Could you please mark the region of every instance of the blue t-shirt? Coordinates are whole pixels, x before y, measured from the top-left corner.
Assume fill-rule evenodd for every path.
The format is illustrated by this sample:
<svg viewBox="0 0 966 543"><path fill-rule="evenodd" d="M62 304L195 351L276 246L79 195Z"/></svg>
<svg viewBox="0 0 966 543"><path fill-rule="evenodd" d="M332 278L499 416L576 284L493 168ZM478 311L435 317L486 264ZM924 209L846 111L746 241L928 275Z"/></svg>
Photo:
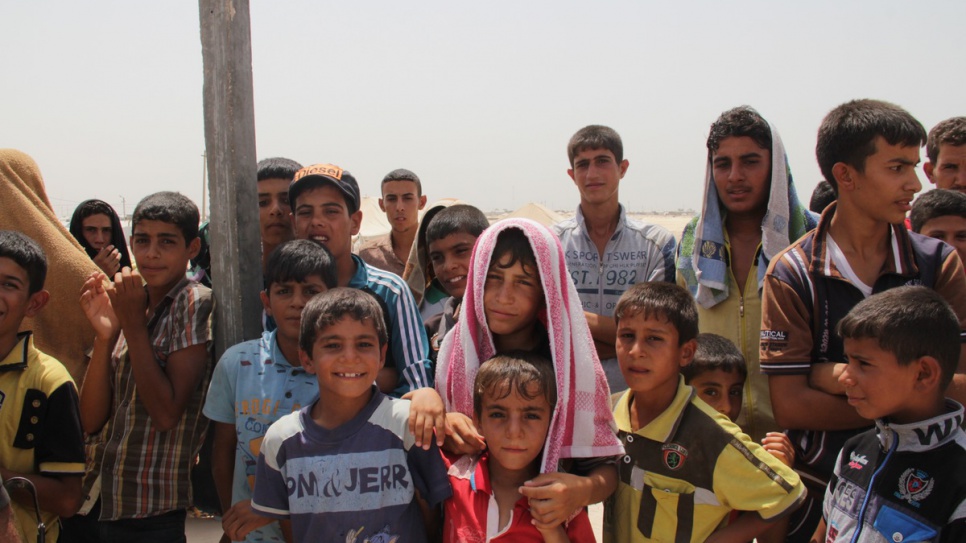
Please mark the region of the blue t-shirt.
<svg viewBox="0 0 966 543"><path fill-rule="evenodd" d="M234 345L224 353L214 370L203 411L204 415L213 421L233 425L236 430L237 442L232 489L232 504L251 498L257 460L262 441L269 427L280 418L315 402L320 394L316 378L301 367L293 367L286 359L279 348L276 339L276 331L263 333L261 338ZM251 543L266 541L284 541L278 524L274 523L249 534L245 540Z"/></svg>
<svg viewBox="0 0 966 543"><path fill-rule="evenodd" d="M414 446L414 437L408 431L410 401L388 398L374 386L372 399L353 420L331 430L318 426L311 418L311 406L284 417L271 427L264 440L258 462L252 507L260 513L273 518L291 518L294 540L302 541L396 541L426 541L427 537L421 511L415 499L415 491L433 507L452 495L443 460L434 442L429 451Z"/></svg>

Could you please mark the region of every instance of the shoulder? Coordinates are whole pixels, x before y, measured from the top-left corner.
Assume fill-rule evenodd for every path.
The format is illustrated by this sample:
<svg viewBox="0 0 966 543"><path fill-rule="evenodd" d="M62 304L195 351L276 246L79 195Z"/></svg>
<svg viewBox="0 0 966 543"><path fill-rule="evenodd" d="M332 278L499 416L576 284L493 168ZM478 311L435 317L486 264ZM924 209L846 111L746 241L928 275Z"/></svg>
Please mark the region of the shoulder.
<svg viewBox="0 0 966 543"><path fill-rule="evenodd" d="M368 240L362 243L359 251L360 253L365 250L370 250L378 248L384 246L389 238L389 234L385 234Z"/></svg>
<svg viewBox="0 0 966 543"><path fill-rule="evenodd" d="M173 299L172 308L176 315L185 313L187 308L193 308L196 313L207 314L211 312L214 302L211 289L195 281L188 281L181 290L176 293Z"/></svg>
<svg viewBox="0 0 966 543"><path fill-rule="evenodd" d="M650 243L662 249L669 244L674 244L675 237L665 228L659 225L637 220L627 217L625 220L625 227L631 235L642 243Z"/></svg>
<svg viewBox="0 0 966 543"><path fill-rule="evenodd" d="M813 239L816 231L813 230L778 253L769 264L766 274L788 282L804 282L808 277L812 256Z"/></svg>
<svg viewBox="0 0 966 543"><path fill-rule="evenodd" d="M33 347L31 355L31 367L44 392L49 394L52 391L57 389L67 383L74 387L74 382L69 372L63 364L55 358Z"/></svg>
<svg viewBox="0 0 966 543"><path fill-rule="evenodd" d="M561 239L572 234L572 232L576 230L578 226L578 222L575 216L552 225L553 230Z"/></svg>
<svg viewBox="0 0 966 543"><path fill-rule="evenodd" d="M379 404L368 419L369 424L379 427L392 433L402 441L406 451L414 444L414 436L410 433L408 424L411 404L410 400L404 400L390 397L384 395Z"/></svg>
<svg viewBox="0 0 966 543"><path fill-rule="evenodd" d="M280 418L269 427L265 435L263 449L271 443L276 450L280 447L282 443L296 435L302 434L305 430L301 417L303 409L287 414Z"/></svg>
<svg viewBox="0 0 966 543"><path fill-rule="evenodd" d="M401 277L394 273L378 268L372 266L366 265L367 281L367 286L384 299L392 297L405 297L405 294L409 292L408 286ZM412 297L410 292L410 299Z"/></svg>
<svg viewBox="0 0 966 543"><path fill-rule="evenodd" d="M246 363L251 364L258 362L262 362L264 349L263 347L265 339L263 338L245 341L234 345L228 348L222 355L217 364L224 369L230 368L234 369Z"/></svg>

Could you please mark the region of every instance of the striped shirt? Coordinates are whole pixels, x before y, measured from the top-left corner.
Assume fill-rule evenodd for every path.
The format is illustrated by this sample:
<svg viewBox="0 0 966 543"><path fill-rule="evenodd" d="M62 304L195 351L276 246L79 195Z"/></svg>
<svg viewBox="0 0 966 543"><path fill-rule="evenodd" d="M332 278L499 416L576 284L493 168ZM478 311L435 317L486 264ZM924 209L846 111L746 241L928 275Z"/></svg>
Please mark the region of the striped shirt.
<svg viewBox="0 0 966 543"><path fill-rule="evenodd" d="M122 331L112 354L112 398L111 415L93 452L93 469L84 481L90 505L98 495L101 501L101 520L112 520L149 517L189 507L191 503L190 470L203 440L208 421L201 414L211 372L211 334L210 321L213 305L210 289L185 278L165 296L147 323L149 338L158 364L164 367L171 353L199 344L207 344L209 349L202 381L193 393L178 424L170 431L161 431L153 423L144 405L139 399L130 361L127 342Z"/></svg>

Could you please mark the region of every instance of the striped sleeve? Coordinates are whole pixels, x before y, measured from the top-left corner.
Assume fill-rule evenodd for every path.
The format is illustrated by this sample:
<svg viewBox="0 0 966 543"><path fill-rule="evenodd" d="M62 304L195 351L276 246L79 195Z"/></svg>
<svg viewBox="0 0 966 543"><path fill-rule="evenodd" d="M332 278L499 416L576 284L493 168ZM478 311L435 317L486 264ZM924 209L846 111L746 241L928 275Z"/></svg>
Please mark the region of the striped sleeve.
<svg viewBox="0 0 966 543"><path fill-rule="evenodd" d="M213 305L211 290L197 283L192 283L189 287L181 290L175 299L170 310L169 331L168 337L172 338L169 348L169 353L178 351L194 345L208 343L211 339L211 320Z"/></svg>
<svg viewBox="0 0 966 543"><path fill-rule="evenodd" d="M809 374L813 341L810 310L804 298L811 295L810 279L803 262L799 262L801 254L794 247L777 256L770 265L763 286L761 308L762 320L760 334L760 351L761 371L766 374L781 374L788 375Z"/></svg>
<svg viewBox="0 0 966 543"><path fill-rule="evenodd" d="M393 392L393 396L400 397L410 391L434 385L434 370L429 355L429 344L424 325L414 298L408 287L398 276L370 268L370 280L378 289L373 289L384 298L388 308L390 321L389 325L393 327L390 349L399 374L398 386Z"/></svg>

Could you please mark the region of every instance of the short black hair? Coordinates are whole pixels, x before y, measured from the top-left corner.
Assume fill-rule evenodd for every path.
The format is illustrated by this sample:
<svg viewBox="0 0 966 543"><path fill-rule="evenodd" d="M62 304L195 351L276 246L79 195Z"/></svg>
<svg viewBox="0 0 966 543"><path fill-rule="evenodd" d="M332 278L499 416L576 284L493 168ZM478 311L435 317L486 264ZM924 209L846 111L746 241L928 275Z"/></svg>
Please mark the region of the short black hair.
<svg viewBox="0 0 966 543"><path fill-rule="evenodd" d="M833 202L837 199L835 188L827 181L823 179L816 186L811 195L809 206L809 210L815 213L820 214Z"/></svg>
<svg viewBox="0 0 966 543"><path fill-rule="evenodd" d="M481 364L475 378L473 393L473 404L474 412L477 416L481 416L483 397L488 393L500 399L505 398L514 390L525 399L534 399L542 395L546 398L552 410L556 406L557 398L556 381L553 364L548 358L539 354L525 351L516 350L502 354L498 354ZM537 396L533 395L530 390L532 384L536 384L539 391Z"/></svg>
<svg viewBox="0 0 966 543"><path fill-rule="evenodd" d="M901 286L868 297L855 306L837 325L836 331L844 339L875 339L880 348L893 354L900 365L905 366L924 356L933 357L940 363L942 373L940 383L941 390L945 390L957 369L960 353L960 329L959 320L948 303L934 290L921 286Z"/></svg>
<svg viewBox="0 0 966 543"><path fill-rule="evenodd" d="M380 187L384 186L387 183L393 181L409 181L414 182L417 190L417 196L422 196L421 182L418 176L413 172L407 169L401 168L392 171L385 175L381 183Z"/></svg>
<svg viewBox="0 0 966 543"><path fill-rule="evenodd" d="M272 157L260 160L257 164L257 181L261 181L267 179L283 179L289 181L293 179L296 172L302 168L301 164L291 159L280 157Z"/></svg>
<svg viewBox="0 0 966 543"><path fill-rule="evenodd" d="M756 110L749 106L744 105L723 112L711 126L706 144L711 157L718 149L722 141L729 137L750 137L758 146L771 152L772 148L772 138L770 126Z"/></svg>
<svg viewBox="0 0 966 543"><path fill-rule="evenodd" d="M939 123L929 131L926 144L926 150L929 161L933 163L937 163L941 144L946 144L954 146L966 145L966 117L959 116L944 120Z"/></svg>
<svg viewBox="0 0 966 543"><path fill-rule="evenodd" d="M661 281L636 283L624 293L617 302L614 314L615 320L619 326L620 319L633 314L640 314L645 318L652 316L662 317L675 327L679 335L679 345L696 338L698 334L698 314L697 307L693 298L687 290L675 284Z"/></svg>
<svg viewBox="0 0 966 543"><path fill-rule="evenodd" d="M304 282L309 276L316 275L320 276L328 289L336 288L337 284L336 268L334 259L326 247L315 241L304 239L297 239L283 243L274 249L267 260L264 281L267 292L273 283L282 283L291 281Z"/></svg>
<svg viewBox="0 0 966 543"><path fill-rule="evenodd" d="M197 206L188 198L180 193L164 191L145 196L137 205L132 216L132 231L136 230L137 225L142 221L149 220L164 222L175 225L182 233L186 244L192 242L198 235L200 218Z"/></svg>
<svg viewBox="0 0 966 543"><path fill-rule="evenodd" d="M569 141L567 148L569 162L572 168L576 155L585 150L592 149L605 149L611 152L618 163L622 162L623 158L623 149L621 137L615 130L609 127L600 125L589 125L582 128L575 133Z"/></svg>
<svg viewBox="0 0 966 543"><path fill-rule="evenodd" d="M313 297L303 309L299 340L299 348L312 357L312 348L319 333L346 317L359 322L370 321L375 329L380 347L386 345L388 337L382 309L374 296L361 290L345 287L337 287Z"/></svg>
<svg viewBox="0 0 966 543"><path fill-rule="evenodd" d="M539 269L534 252L529 240L521 228L511 227L504 230L498 234L491 257L490 266L495 266L501 269L507 269L519 262L525 271L532 270L533 275L539 278ZM509 254L510 260L501 264L502 259Z"/></svg>
<svg viewBox="0 0 966 543"><path fill-rule="evenodd" d="M913 203L910 215L910 220L913 232L919 233L927 222L935 218L943 216L956 216L966 218L966 195L957 191L942 189L934 189L919 196Z"/></svg>
<svg viewBox="0 0 966 543"><path fill-rule="evenodd" d="M747 379L747 369L745 360L739 349L728 339L720 335L709 333L699 333L697 337L697 345L693 359L687 366L682 367L681 372L685 380L686 384L690 384L691 380L701 374L710 371L721 370L727 373L738 373L743 379Z"/></svg>
<svg viewBox="0 0 966 543"><path fill-rule="evenodd" d="M0 230L0 257L9 258L26 271L28 278L28 291L30 295L40 291L44 288L47 270L47 261L44 251L36 241L20 232L9 230Z"/></svg>
<svg viewBox="0 0 966 543"><path fill-rule="evenodd" d="M475 237L479 237L485 229L490 225L484 213L474 206L465 204L457 204L441 210L433 216L428 224L425 235L427 246L431 243L456 233L466 233Z"/></svg>
<svg viewBox="0 0 966 543"><path fill-rule="evenodd" d="M835 108L825 116L818 131L816 154L820 169L825 179L837 189L837 181L832 172L834 165L841 162L850 165L859 172L864 172L866 159L876 152L875 139L881 136L888 144L909 147L920 147L926 142L927 136L924 128L909 112L894 104L878 100L862 99L848 102Z"/></svg>

